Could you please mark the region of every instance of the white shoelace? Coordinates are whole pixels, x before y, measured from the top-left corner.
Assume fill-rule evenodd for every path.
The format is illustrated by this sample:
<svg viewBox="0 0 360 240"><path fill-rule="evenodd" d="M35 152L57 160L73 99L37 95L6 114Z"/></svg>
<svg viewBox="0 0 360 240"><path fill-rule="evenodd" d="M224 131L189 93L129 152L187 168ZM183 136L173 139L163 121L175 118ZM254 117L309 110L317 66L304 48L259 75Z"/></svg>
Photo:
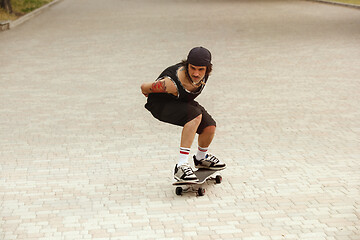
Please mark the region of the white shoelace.
<svg viewBox="0 0 360 240"><path fill-rule="evenodd" d="M221 161L214 156L210 155L208 156L211 156L209 160L208 158L208 161L215 163L215 164L220 162Z"/></svg>
<svg viewBox="0 0 360 240"><path fill-rule="evenodd" d="M193 174L193 170L189 167L191 166L185 166L187 165L183 166L182 165L182 169L184 173L188 176Z"/></svg>

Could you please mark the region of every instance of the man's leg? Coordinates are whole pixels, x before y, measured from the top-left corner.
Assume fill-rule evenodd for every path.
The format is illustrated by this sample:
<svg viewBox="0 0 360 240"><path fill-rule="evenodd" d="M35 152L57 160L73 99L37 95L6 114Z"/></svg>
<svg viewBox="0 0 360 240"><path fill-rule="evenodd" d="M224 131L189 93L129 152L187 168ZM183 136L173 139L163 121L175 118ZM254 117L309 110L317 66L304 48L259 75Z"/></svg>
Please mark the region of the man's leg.
<svg viewBox="0 0 360 240"><path fill-rule="evenodd" d="M184 125L181 136L180 150L180 154L178 164L179 166L185 164L187 164L191 146L195 137L197 129L201 121L202 117L202 115L200 115L195 118Z"/></svg>
<svg viewBox="0 0 360 240"><path fill-rule="evenodd" d="M198 143L199 147L204 148L208 148L210 145L215 135L216 126L209 126L205 128L201 134L199 134L198 139Z"/></svg>
<svg viewBox="0 0 360 240"><path fill-rule="evenodd" d="M195 137L197 129L200 124L202 119L202 115L201 114L195 118L184 125L182 132L181 138L181 142L180 147L189 148L191 148L191 146Z"/></svg>
<svg viewBox="0 0 360 240"><path fill-rule="evenodd" d="M200 160L205 158L209 147L214 137L215 133L216 126L209 126L205 128L204 129L199 135L198 138L198 150L196 154L196 159Z"/></svg>
<svg viewBox="0 0 360 240"><path fill-rule="evenodd" d="M180 155L178 163L175 167L174 174L174 178L179 181L187 181L191 182L196 181L198 180L196 176L191 168L188 163L188 159L190 151L191 146L195 137L197 129L201 122L202 116L201 114L195 118L184 125L181 136L180 153Z"/></svg>
<svg viewBox="0 0 360 240"><path fill-rule="evenodd" d="M215 134L216 126L208 126L199 134L198 141L199 145L198 147L198 151L194 158L195 167L198 168L204 168L216 170L220 170L225 168L226 164L222 162L214 156L210 154L207 154L208 148L210 145L213 139Z"/></svg>

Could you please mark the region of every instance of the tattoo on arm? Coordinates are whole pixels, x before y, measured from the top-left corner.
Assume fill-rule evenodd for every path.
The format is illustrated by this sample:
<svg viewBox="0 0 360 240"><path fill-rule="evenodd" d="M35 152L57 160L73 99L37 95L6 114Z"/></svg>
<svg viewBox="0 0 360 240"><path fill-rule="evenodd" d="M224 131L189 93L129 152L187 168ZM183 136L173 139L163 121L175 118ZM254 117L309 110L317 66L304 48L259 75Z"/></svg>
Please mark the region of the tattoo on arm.
<svg viewBox="0 0 360 240"><path fill-rule="evenodd" d="M163 80L158 80L160 81L156 81L152 84L151 89L150 87L151 92L156 93L162 93L166 92L166 88L165 81Z"/></svg>

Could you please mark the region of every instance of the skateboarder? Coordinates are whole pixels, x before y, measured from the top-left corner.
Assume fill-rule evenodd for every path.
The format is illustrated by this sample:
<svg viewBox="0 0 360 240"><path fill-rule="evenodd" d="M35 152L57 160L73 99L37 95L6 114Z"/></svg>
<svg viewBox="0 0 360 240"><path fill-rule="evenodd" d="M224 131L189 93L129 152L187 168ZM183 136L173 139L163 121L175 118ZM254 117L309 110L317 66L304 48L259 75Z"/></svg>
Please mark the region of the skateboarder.
<svg viewBox="0 0 360 240"><path fill-rule="evenodd" d="M196 168L204 168L218 170L224 169L226 165L213 155L207 153L209 147L215 134L216 123L209 113L199 103L193 100L203 91L212 70L211 55L210 51L203 47L194 47L188 54L187 59L175 65L166 68L154 82L144 83L141 86L142 93L148 98L145 107L156 118L161 121L183 127L181 137L179 160L175 167L174 174L174 178L179 181L188 182L195 182L198 180L188 162L188 158L191 146L197 132L198 134L198 149L197 154L193 156L194 163Z"/></svg>

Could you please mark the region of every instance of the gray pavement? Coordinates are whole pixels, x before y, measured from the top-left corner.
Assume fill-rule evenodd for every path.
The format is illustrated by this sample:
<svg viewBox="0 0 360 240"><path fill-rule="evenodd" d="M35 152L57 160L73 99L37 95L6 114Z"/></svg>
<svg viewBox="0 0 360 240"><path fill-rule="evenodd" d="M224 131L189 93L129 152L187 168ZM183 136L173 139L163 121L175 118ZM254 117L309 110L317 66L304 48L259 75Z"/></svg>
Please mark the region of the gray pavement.
<svg viewBox="0 0 360 240"><path fill-rule="evenodd" d="M160 239L327 240L360 240L360 235L360 14L360 10L304 1L291 1L139 0L131 1L63 0L33 19L9 31L0 34L0 239ZM228 164L221 185L206 185L206 196L198 197L191 194L176 196L172 184L172 170L177 159L181 128L157 122L143 107L146 100L140 93L140 83L154 80L164 68L185 58L189 49L199 44L209 48L213 54L214 71L204 92L198 99L218 122L217 134L210 151ZM197 148L195 140L192 153Z"/></svg>

